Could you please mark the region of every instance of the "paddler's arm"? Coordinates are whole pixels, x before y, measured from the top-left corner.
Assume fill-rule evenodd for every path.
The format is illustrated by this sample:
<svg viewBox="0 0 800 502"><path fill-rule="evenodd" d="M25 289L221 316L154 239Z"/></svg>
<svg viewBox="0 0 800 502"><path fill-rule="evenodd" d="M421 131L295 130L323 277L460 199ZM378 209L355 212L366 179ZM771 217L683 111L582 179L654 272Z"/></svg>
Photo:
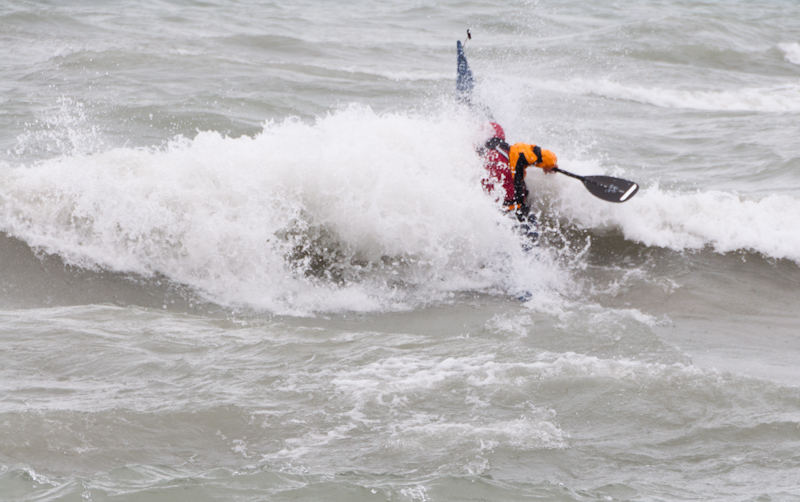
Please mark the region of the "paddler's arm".
<svg viewBox="0 0 800 502"><path fill-rule="evenodd" d="M522 143L518 143L511 146L509 150L509 166L513 174L514 200L515 204L524 204L526 189L524 181L526 173L526 169L529 164L524 151L526 146L530 146Z"/></svg>

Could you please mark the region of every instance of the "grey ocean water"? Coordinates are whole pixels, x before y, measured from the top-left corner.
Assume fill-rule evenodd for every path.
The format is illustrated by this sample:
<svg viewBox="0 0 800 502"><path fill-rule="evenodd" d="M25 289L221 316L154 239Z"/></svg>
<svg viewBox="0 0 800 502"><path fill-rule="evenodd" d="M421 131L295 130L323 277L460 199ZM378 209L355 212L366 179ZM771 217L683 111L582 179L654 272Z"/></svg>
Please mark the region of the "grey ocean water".
<svg viewBox="0 0 800 502"><path fill-rule="evenodd" d="M0 501L524 500L800 500L800 157L800 6L795 1L751 2L644 1L630 2L511 1L392 2L76 1L7 0L0 10ZM542 246L526 254L496 203L480 191L481 164L474 151L485 126L454 103L455 41L473 33L466 46L480 97L513 141L533 142L555 151L564 170L633 178L643 187L631 201L616 206L594 198L576 180L532 171L527 178L542 225Z"/></svg>

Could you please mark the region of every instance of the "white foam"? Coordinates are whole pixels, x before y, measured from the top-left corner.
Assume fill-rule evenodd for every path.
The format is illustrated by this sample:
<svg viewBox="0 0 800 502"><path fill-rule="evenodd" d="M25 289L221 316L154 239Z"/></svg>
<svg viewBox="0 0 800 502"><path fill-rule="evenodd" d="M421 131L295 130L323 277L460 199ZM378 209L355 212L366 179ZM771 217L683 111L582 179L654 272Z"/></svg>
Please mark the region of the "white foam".
<svg viewBox="0 0 800 502"><path fill-rule="evenodd" d="M491 389L523 386L540 380L543 374L553 369L553 364L562 364L558 355L548 353L529 363L495 361L496 357L491 354L475 356L437 358L413 356L391 357L374 362L362 367L338 371L330 381L340 399L352 402L356 410L364 410L365 415L357 417L368 424L376 406L394 409L408 416L392 425L388 445L393 450L414 450L433 441L449 443L492 443L523 450L538 448L564 448L568 437L555 422L556 412L540 409L530 403L520 409L522 415L500 420L463 422L450 420L416 411L416 403L424 401L426 395L450 395L464 390L468 404L476 410L489 408L492 404L481 399L491 397ZM473 394L470 389L488 389L488 394ZM575 358L569 353L566 358Z"/></svg>
<svg viewBox="0 0 800 502"><path fill-rule="evenodd" d="M785 60L796 65L800 65L800 43L782 43L777 45L779 49L784 52L784 56Z"/></svg>
<svg viewBox="0 0 800 502"><path fill-rule="evenodd" d="M707 377L715 381L720 377L716 372L708 372L695 367L678 364L653 363L622 359L607 359L569 352L565 353L543 352L531 358L531 362L498 361L494 354L462 357L434 358L410 356L386 358L355 370L338 372L331 381L338 391L360 403L370 401L385 406L394 406L394 400L385 398L392 394L406 394L422 391L439 391L455 383L475 387L513 387L525 385L531 382L553 378L571 378L577 376L637 381L641 384L661 382L668 377L680 375L684 378Z"/></svg>
<svg viewBox="0 0 800 502"><path fill-rule="evenodd" d="M594 81L588 81L581 79L574 79L567 82L542 82L535 84L552 90L607 97L613 99L629 100L665 108L688 109L716 111L794 112L800 111L800 84L789 84L756 88L739 88L731 90L702 89L688 90L653 87L646 87L615 82L605 79Z"/></svg>
<svg viewBox="0 0 800 502"><path fill-rule="evenodd" d="M488 321L486 325L493 332L500 334L508 333L518 337L527 337L530 329L535 324L529 315L517 315L506 313L502 314L498 314Z"/></svg>
<svg viewBox="0 0 800 502"><path fill-rule="evenodd" d="M515 419L490 422L481 425L463 422L442 422L439 417L424 416L427 420L420 420L420 417L395 424L392 428L392 435L388 441L395 449L417 450L433 440L453 444L466 442L481 444L486 448L501 445L522 451L542 448L553 449L566 449L568 436L555 422L541 418L534 412L531 417L523 416Z"/></svg>
<svg viewBox="0 0 800 502"><path fill-rule="evenodd" d="M72 148L70 154L29 167L4 168L0 182L0 229L43 251L59 255L69 264L149 275L155 272L198 289L213 300L224 304L252 306L288 314L338 310L371 310L407 308L461 289L499 291L563 283L552 266L524 254L508 220L481 190L482 165L472 146L479 128L458 114L442 113L433 119L404 113L379 115L364 107L352 107L308 123L295 120L267 124L257 137L226 138L215 132L201 132L192 140L177 139L163 150L120 148L87 156ZM338 282L332 274L341 272L345 280ZM331 261L321 266L316 259Z"/></svg>

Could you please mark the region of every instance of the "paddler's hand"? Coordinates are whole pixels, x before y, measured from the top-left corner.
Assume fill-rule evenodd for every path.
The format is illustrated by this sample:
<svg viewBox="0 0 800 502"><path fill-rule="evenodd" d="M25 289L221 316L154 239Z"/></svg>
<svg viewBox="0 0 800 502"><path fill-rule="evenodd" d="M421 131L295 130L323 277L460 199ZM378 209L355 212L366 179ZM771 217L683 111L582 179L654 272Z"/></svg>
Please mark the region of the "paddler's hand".
<svg viewBox="0 0 800 502"><path fill-rule="evenodd" d="M557 157L553 152L549 150L541 149L540 153L541 157L537 167L541 168L547 173L558 166L557 161Z"/></svg>
<svg viewBox="0 0 800 502"><path fill-rule="evenodd" d="M557 164L551 167L545 167L543 166L541 167L544 172L544 174L555 174L555 171L553 171L554 168L558 168L558 166Z"/></svg>

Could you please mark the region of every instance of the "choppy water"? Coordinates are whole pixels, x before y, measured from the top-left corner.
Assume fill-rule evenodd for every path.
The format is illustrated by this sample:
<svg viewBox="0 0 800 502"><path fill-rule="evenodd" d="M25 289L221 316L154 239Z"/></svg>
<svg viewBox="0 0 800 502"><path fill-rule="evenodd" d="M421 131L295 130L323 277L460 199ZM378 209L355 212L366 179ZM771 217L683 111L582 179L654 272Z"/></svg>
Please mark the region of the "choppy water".
<svg viewBox="0 0 800 502"><path fill-rule="evenodd" d="M800 6L795 2L481 2L406 3L305 1L250 4L223 1L59 2L11 0L0 6L0 426L0 500L227 500L800 500L800 149ZM575 179L531 173L528 179L542 223L542 245L527 255L494 202L480 191L481 163L473 151L482 126L454 104L455 44L469 27L474 37L465 46L480 94L512 141L532 141L558 153L560 167L582 174L607 174L637 180L642 188L631 201L616 206L594 198Z"/></svg>

